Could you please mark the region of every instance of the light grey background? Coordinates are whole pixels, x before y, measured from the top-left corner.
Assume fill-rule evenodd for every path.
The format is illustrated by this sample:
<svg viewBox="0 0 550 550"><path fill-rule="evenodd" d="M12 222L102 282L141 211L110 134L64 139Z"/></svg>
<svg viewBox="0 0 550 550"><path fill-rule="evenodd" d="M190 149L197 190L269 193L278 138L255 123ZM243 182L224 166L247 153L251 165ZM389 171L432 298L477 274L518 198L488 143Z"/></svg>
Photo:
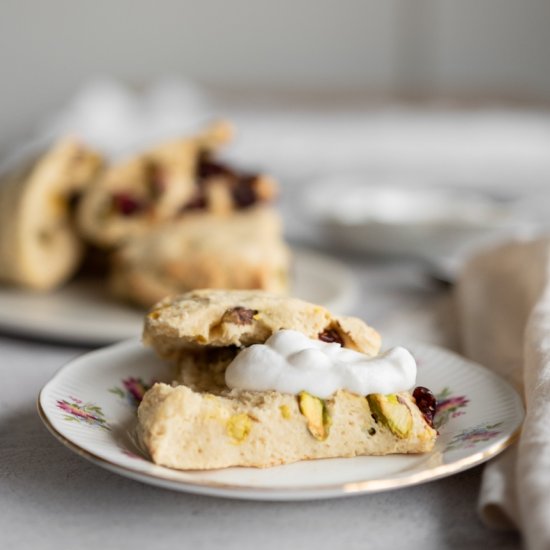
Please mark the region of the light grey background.
<svg viewBox="0 0 550 550"><path fill-rule="evenodd" d="M490 97L550 100L550 2L543 0L414 0L280 0L276 1L250 0L163 0L140 2L133 0L47 0L0 0L0 142L15 138L52 108L59 106L90 78L104 75L115 76L137 84L171 73L212 84L239 89L320 91L325 92L366 92L372 95Z"/></svg>

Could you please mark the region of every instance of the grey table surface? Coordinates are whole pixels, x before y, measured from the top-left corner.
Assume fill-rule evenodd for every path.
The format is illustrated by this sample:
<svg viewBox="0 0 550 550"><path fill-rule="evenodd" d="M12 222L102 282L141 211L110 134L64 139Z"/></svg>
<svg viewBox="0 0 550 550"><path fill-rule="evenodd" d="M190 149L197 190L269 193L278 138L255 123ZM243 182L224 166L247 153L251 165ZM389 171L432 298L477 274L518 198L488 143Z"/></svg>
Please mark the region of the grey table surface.
<svg viewBox="0 0 550 550"><path fill-rule="evenodd" d="M65 448L48 433L38 417L35 402L40 389L61 365L86 350L7 336L0 337L0 548L39 548L43 549L76 548L223 548L228 549L331 548L418 549L465 548L519 548L522 542L516 534L494 532L484 527L477 515L476 508L482 470L481 466L448 478L396 491L324 501L275 503L228 500L174 492L149 486L116 475L89 463ZM441 342L441 311L447 297L443 289L432 282L418 266L405 262L383 263L346 258L360 280L361 294L354 311L385 332Z"/></svg>

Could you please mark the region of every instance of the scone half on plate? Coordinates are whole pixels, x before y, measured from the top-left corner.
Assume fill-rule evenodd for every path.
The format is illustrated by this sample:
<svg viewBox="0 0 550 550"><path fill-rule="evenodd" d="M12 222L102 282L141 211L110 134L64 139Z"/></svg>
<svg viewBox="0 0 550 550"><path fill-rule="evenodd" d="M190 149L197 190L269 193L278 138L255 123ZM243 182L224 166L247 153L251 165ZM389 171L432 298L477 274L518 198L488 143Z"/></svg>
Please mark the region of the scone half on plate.
<svg viewBox="0 0 550 550"><path fill-rule="evenodd" d="M407 351L379 355L380 338L377 332L357 318L332 316L325 308L299 300L255 291L225 291L203 290L160 302L147 315L143 339L163 357L173 359L179 367L179 379L171 385L157 383L146 393L138 411L138 436L155 463L178 469L209 469L235 466L266 467L308 459L429 452L433 447L437 434L432 425L435 402L428 390L421 388L422 398L419 402L410 391L412 366L402 364ZM362 391L366 389L399 388L393 392Z"/></svg>
<svg viewBox="0 0 550 550"><path fill-rule="evenodd" d="M198 288L260 289L285 294L288 289L291 254L283 240L280 218L276 211L267 206L256 206L240 212L235 212L222 216L207 212L195 212L154 229L148 234L138 239L133 239L113 254L111 267L110 286L114 294L120 298L148 308L165 296L179 294Z"/></svg>
<svg viewBox="0 0 550 550"><path fill-rule="evenodd" d="M74 227L74 205L86 187L92 185L102 166L102 161L99 155L75 139L63 139L43 154L9 171L0 178L0 281L39 290L50 290L62 284L72 276L79 266L83 254L84 246Z"/></svg>
<svg viewBox="0 0 550 550"><path fill-rule="evenodd" d="M261 174L245 173L217 160L216 152L233 137L233 128L227 121L219 121L208 126L199 134L172 140L109 168L95 186L86 193L79 206L78 219L81 232L93 245L109 250L117 248L132 239L138 238L164 223L181 218L195 211L222 214L245 209L255 204L268 202L276 195L276 184L270 177Z"/></svg>

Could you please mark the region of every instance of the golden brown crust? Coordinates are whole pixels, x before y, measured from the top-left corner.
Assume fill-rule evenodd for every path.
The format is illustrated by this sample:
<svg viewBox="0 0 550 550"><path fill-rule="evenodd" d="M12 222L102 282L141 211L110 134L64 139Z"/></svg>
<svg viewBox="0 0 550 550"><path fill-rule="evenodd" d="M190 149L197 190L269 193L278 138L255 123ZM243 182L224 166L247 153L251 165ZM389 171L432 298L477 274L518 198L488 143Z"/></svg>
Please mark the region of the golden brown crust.
<svg viewBox="0 0 550 550"><path fill-rule="evenodd" d="M257 207L225 216L203 213L192 214L163 226L138 239L133 240L114 254L110 285L117 296L143 306L148 307L168 295L178 294L197 288L261 289L284 294L288 289L288 275L290 264L290 252L282 240L280 220L276 212L265 207Z"/></svg>
<svg viewBox="0 0 550 550"><path fill-rule="evenodd" d="M376 355L380 347L380 334L357 318L333 316L326 308L297 299L260 291L248 291L198 290L179 296L165 299L154 306L146 318L144 326L144 342L153 347L162 357L175 357L182 350L204 346L246 346L256 343L262 343L275 332L282 329L298 330L310 338L318 338L327 330L336 330L346 346L370 355ZM238 323L227 313L238 307L254 312L249 323Z"/></svg>
<svg viewBox="0 0 550 550"><path fill-rule="evenodd" d="M83 246L73 226L71 199L92 183L101 169L102 161L98 154L88 149L74 139L65 139L58 143L42 156L21 169L4 175L0 188L0 280L40 290L52 289L66 281L76 271L81 258Z"/></svg>

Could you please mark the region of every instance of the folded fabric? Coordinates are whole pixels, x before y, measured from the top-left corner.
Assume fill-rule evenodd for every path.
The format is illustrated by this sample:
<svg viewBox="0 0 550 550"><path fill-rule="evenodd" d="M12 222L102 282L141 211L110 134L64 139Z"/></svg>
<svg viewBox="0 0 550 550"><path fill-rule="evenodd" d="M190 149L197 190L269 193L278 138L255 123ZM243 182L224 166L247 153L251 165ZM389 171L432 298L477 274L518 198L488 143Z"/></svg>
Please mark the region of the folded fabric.
<svg viewBox="0 0 550 550"><path fill-rule="evenodd" d="M511 242L472 258L464 270L457 285L457 305L461 328L462 353L496 371L523 393L527 411L522 433L518 444L487 465L483 477L479 506L481 517L489 527L504 529L516 528L522 531L528 549L550 548L550 421L550 298L550 238L541 238L536 240Z"/></svg>

